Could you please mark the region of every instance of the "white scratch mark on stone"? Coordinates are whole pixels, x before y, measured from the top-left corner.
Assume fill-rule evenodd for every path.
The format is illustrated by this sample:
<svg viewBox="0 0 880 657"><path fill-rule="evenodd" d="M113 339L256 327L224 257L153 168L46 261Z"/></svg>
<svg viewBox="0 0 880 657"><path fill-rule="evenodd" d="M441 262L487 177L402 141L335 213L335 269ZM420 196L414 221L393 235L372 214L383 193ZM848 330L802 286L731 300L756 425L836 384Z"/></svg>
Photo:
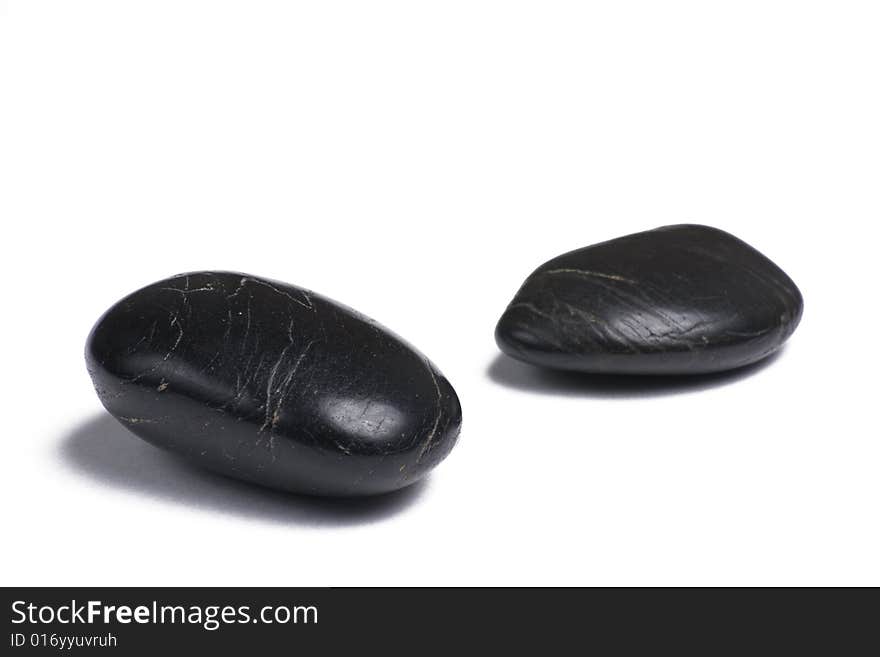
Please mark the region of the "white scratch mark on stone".
<svg viewBox="0 0 880 657"><path fill-rule="evenodd" d="M441 401L442 395L436 376L429 362L425 362L437 394L436 401L436 414L433 426L416 459L416 463L420 463L425 454L429 451L438 429L442 413Z"/></svg>
<svg viewBox="0 0 880 657"><path fill-rule="evenodd" d="M588 270L569 268L562 268L544 271L540 273L547 275L572 274L588 277L593 277L624 282L632 284L637 284L634 280L624 277L618 275Z"/></svg>

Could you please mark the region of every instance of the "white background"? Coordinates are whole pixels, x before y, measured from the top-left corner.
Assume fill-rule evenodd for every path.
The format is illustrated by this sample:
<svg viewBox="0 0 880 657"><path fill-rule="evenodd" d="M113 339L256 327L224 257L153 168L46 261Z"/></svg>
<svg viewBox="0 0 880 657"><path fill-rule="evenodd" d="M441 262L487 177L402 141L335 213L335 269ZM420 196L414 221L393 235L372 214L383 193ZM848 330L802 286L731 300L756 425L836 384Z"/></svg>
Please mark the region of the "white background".
<svg viewBox="0 0 880 657"><path fill-rule="evenodd" d="M0 4L0 224L2 228L2 584L187 585L543 584L572 585L880 585L880 447L877 428L877 221L880 215L880 6L875 2L298 2L7 2ZM261 491L191 469L126 433L101 410L81 356L90 325L118 298L147 283L184 270L236 269L302 285L356 307L413 342L441 367L461 396L465 419L460 444L424 485L390 499L354 504L319 502ZM798 283L805 297L804 321L779 358L744 373L675 385L619 385L545 375L498 357L493 325L527 273L556 254L627 233L685 221L711 224L735 233L776 261Z"/></svg>

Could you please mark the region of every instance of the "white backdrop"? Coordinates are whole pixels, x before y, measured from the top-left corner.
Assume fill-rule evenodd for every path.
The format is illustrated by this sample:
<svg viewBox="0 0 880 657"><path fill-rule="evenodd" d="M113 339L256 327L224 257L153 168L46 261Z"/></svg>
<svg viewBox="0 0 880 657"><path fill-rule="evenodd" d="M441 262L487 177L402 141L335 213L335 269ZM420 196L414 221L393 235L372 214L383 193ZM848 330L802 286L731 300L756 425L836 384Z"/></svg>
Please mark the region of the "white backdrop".
<svg viewBox="0 0 880 657"><path fill-rule="evenodd" d="M2 583L7 585L720 584L880 584L880 448L876 426L876 223L880 215L880 8L876 2L332 2L53 2L0 2L0 219L2 223L3 467ZM423 486L388 500L341 506L270 493L194 471L129 435L102 412L81 357L87 332L102 311L127 292L174 273L208 268L241 270L302 285L362 310L414 343L441 367L461 396L465 420L459 445ZM558 253L627 233L677 222L709 223L737 234L773 259L798 283L806 299L803 323L779 358L742 374L668 387L573 384L500 358L493 340L493 325L527 273Z"/></svg>

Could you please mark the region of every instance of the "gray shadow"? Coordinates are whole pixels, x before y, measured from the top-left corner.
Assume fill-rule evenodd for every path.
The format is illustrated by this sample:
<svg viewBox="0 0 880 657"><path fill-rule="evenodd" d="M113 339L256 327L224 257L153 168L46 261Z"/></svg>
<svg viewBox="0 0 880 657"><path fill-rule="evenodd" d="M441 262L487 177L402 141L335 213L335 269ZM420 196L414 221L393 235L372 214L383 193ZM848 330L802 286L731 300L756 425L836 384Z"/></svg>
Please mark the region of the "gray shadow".
<svg viewBox="0 0 880 657"><path fill-rule="evenodd" d="M405 510L423 494L427 483L423 480L399 491L373 497L340 499L303 496L280 492L242 482L198 468L143 441L128 431L108 414L102 413L77 427L63 437L59 446L60 459L72 470L108 486L147 497L215 512L277 523L319 526L336 526L377 522Z"/></svg>
<svg viewBox="0 0 880 657"><path fill-rule="evenodd" d="M509 388L532 393L562 396L627 399L689 393L731 384L754 375L769 366L779 358L784 348L756 363L733 370L713 374L666 376L602 375L560 371L541 368L517 361L503 354L496 355L487 369L487 377L494 382Z"/></svg>

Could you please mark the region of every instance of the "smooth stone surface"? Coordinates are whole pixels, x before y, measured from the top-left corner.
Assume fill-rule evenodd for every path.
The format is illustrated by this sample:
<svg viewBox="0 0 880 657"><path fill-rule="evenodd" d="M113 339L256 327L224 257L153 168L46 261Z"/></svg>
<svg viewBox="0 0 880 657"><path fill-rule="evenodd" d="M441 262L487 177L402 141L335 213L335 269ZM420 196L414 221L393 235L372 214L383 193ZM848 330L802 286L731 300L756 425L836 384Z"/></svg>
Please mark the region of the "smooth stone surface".
<svg viewBox="0 0 880 657"><path fill-rule="evenodd" d="M135 292L109 309L93 328L86 346L86 363L102 403L110 413L139 437L225 475L288 491L325 496L353 496L382 493L405 487L420 479L450 452L460 431L461 411L456 393L443 375L419 352L379 324L338 303L301 288L240 273L198 272L165 279Z"/></svg>
<svg viewBox="0 0 880 657"><path fill-rule="evenodd" d="M708 373L732 369L756 362L777 350L794 331L802 315L803 299L797 287L780 268L748 244L721 230L699 225L675 225L630 235L564 254L542 265L526 280L498 322L495 335L500 349L511 357L539 366L592 373L655 375Z"/></svg>

